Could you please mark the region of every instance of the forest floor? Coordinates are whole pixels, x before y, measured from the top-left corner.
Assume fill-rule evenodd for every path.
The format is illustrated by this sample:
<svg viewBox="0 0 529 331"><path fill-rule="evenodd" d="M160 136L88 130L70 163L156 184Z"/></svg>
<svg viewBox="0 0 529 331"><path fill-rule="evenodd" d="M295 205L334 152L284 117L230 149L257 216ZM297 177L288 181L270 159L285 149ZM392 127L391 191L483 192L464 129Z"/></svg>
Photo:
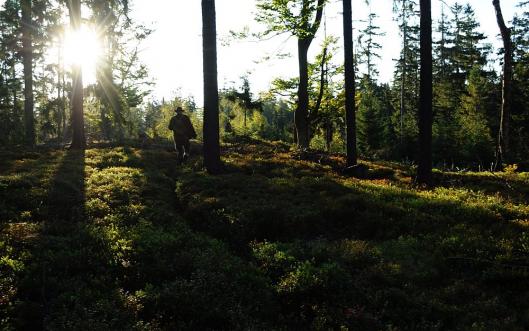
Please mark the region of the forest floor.
<svg viewBox="0 0 529 331"><path fill-rule="evenodd" d="M224 173L213 177L204 172L198 157L179 169L174 153L162 148L104 147L84 151L44 150L37 152L0 152L0 330L309 330L529 330L529 173L435 173L436 189L419 190L413 186L411 168L393 163L366 163L371 167L364 180L339 175L344 162L340 156L312 155L307 161L280 143L248 142L223 147Z"/></svg>

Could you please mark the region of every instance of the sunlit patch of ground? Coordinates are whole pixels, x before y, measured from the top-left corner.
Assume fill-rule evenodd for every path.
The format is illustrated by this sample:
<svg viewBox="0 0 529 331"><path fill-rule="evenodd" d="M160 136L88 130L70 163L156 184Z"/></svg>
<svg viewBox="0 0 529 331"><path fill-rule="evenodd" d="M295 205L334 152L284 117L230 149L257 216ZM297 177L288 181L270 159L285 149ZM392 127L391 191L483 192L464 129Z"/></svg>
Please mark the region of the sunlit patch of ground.
<svg viewBox="0 0 529 331"><path fill-rule="evenodd" d="M529 328L529 175L508 173L435 173L437 189L417 190L413 184L413 169L399 164L362 162L370 167L364 179L342 177L344 157L322 153L302 154L281 143L246 141L223 148L224 173L212 177L202 170L202 160L194 156L186 166L177 168L175 155L166 149L141 149L130 147L98 148L85 151L3 152L0 169L0 329L91 329L104 330L246 329L455 330L523 330Z"/></svg>

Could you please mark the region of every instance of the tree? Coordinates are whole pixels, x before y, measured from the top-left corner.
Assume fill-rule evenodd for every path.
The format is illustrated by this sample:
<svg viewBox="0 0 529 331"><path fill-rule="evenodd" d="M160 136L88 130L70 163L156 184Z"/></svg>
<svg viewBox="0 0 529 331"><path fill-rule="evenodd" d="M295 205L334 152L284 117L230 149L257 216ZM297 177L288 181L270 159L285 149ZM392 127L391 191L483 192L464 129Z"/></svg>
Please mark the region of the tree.
<svg viewBox="0 0 529 331"><path fill-rule="evenodd" d="M20 58L19 34L21 22L20 15L20 1L7 1L0 11L0 142L4 143L22 143L25 139L25 128L21 108L22 108L20 96L23 92L21 79L18 75L17 68Z"/></svg>
<svg viewBox="0 0 529 331"><path fill-rule="evenodd" d="M380 27L375 24L375 19L379 16L374 13L370 13L368 19L368 24L360 33L359 38L358 36L359 51L357 55L359 64L366 64L366 74L369 80L376 78L378 76L379 72L374 62L375 59L380 59L381 57L379 53L382 47L380 43L375 38L385 36L386 33L380 32Z"/></svg>
<svg viewBox="0 0 529 331"><path fill-rule="evenodd" d="M394 92L396 96L395 108L399 109L398 118L395 122L399 129L401 157L412 157L417 135L417 119L419 80L418 81L419 59L419 28L415 23L417 13L415 0L394 0L394 11L397 16L396 19L399 23L399 27L402 38L402 48L394 76Z"/></svg>
<svg viewBox="0 0 529 331"><path fill-rule="evenodd" d="M488 77L490 73L485 71L490 45L483 43L486 37L479 30L479 24L475 17L475 12L470 5L462 5L455 3L450 9L450 16L445 14L444 5L437 32L440 39L435 42L434 57L434 99L433 148L436 161L453 166L458 163L465 163L476 164L478 159L471 160L463 155L477 155L477 153L466 154L460 147L462 142L457 134L462 130L462 125L468 128L469 120L473 115L472 111L461 111L461 102L469 104L468 97L471 72L475 77L480 70L479 76Z"/></svg>
<svg viewBox="0 0 529 331"><path fill-rule="evenodd" d="M247 76L241 77L242 81L242 92L238 92L236 89L232 89L227 92L225 97L232 102L239 103L242 109L243 113L243 129L246 134L248 118L248 113L257 110L261 110L263 104L259 101L253 101L253 96L251 92L250 84Z"/></svg>
<svg viewBox="0 0 529 331"><path fill-rule="evenodd" d="M24 75L24 111L25 133L25 141L26 145L31 147L35 145L35 131L34 108L33 81L33 62L32 31L33 27L32 16L32 0L23 0L21 4L22 10L22 51L21 51L23 59Z"/></svg>
<svg viewBox="0 0 529 331"><path fill-rule="evenodd" d="M298 0L294 1L290 0L259 0L257 5L259 12L256 20L268 24L268 29L265 34L280 32L287 32L297 37L298 51L299 77L298 96L297 107L295 111L295 123L297 135L297 143L300 148L308 148L310 141L310 131L309 94L308 89L309 85L308 64L308 51L321 23L324 7L326 0Z"/></svg>
<svg viewBox="0 0 529 331"><path fill-rule="evenodd" d="M420 54L421 58L420 73L420 87L419 130L419 147L418 160L417 180L419 184L423 184L430 185L432 181L432 101L433 96L432 71L432 29L431 6L431 0L420 0Z"/></svg>
<svg viewBox="0 0 529 331"><path fill-rule="evenodd" d="M206 168L209 173L217 173L220 169L221 164L220 157L219 126L219 104L217 72L217 51L216 28L216 23L215 0L202 0L203 43L204 97L204 121L203 125L204 145L203 151L204 155L204 163Z"/></svg>
<svg viewBox="0 0 529 331"><path fill-rule="evenodd" d="M352 0L343 0L343 18L344 40L344 46L345 60L344 64L345 76L345 98L346 120L347 167L355 166L357 163L356 130L355 81L353 41L352 30Z"/></svg>
<svg viewBox="0 0 529 331"><path fill-rule="evenodd" d="M529 153L529 146L526 141L529 141L529 11L526 10L520 15L516 15L513 20L512 25L513 55L514 63L513 72L512 111L510 134L510 155L512 159L527 161ZM529 5L529 1L524 3L520 3L520 8Z"/></svg>
<svg viewBox="0 0 529 331"><path fill-rule="evenodd" d="M446 35L446 39L448 54L448 67L450 78L453 83L452 90L459 95L465 91L465 84L471 71L475 65L479 65L483 66L486 64L489 45L483 45L483 42L486 38L484 34L478 31L479 24L475 17L474 9L468 4L464 6L456 3L451 8L453 17L451 27Z"/></svg>
<svg viewBox="0 0 529 331"><path fill-rule="evenodd" d="M83 95L83 88L82 69L80 63L74 63L72 66L72 122L73 134L71 146L72 149L84 149L86 146L86 139L84 129ZM74 32L80 31L81 27L81 4L80 0L68 0L68 5L71 29Z"/></svg>
<svg viewBox="0 0 529 331"><path fill-rule="evenodd" d="M460 106L458 108L454 120L456 123L456 131L451 133L454 137L454 143L453 148L458 160L462 161L470 165L476 165L483 169L489 166L493 160L494 154L494 141L487 120L487 113L490 108L494 109L496 104L491 101L495 85L494 81L488 77L487 73L483 71L480 65L476 65L469 75L466 93L462 94Z"/></svg>
<svg viewBox="0 0 529 331"><path fill-rule="evenodd" d="M511 31L505 24L499 0L493 0L493 5L495 9L497 21L501 34L504 48L502 90L502 102L500 116L500 124L498 136L496 168L501 168L504 160L509 160L509 138L511 107L513 64L513 53L511 37Z"/></svg>

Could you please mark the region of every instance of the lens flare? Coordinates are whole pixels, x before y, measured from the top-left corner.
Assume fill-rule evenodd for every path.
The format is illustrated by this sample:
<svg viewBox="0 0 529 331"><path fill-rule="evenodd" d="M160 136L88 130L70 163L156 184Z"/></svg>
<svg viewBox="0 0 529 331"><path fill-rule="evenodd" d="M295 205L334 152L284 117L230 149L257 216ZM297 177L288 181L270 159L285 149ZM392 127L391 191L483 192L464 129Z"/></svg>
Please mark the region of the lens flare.
<svg viewBox="0 0 529 331"><path fill-rule="evenodd" d="M96 67L102 53L100 42L94 29L83 25L82 28L78 31L67 30L65 35L64 50L64 60L67 65L80 65L82 68L84 85L87 85L96 81Z"/></svg>

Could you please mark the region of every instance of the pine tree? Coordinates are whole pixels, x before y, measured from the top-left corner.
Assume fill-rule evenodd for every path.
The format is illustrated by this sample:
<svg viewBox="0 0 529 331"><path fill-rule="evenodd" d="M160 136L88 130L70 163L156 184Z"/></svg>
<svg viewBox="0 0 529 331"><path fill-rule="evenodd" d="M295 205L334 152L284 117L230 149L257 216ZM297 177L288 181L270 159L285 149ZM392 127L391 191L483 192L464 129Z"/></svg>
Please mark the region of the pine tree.
<svg viewBox="0 0 529 331"><path fill-rule="evenodd" d="M456 2L451 8L453 18L451 24L451 28L447 34L447 38L449 54L448 66L450 74L450 78L454 83L455 91L460 95L465 89L465 83L472 68L476 65L484 66L487 62L487 56L490 51L490 45L482 44L486 38L484 34L478 31L480 26L475 17L475 13L472 7L468 4L463 6Z"/></svg>
<svg viewBox="0 0 529 331"><path fill-rule="evenodd" d="M33 48L33 36L32 0L24 0L21 2L22 36L22 49L21 51L23 59L24 75L24 111L25 133L25 141L26 145L31 147L35 145L35 130L34 107L33 76L33 67L34 63Z"/></svg>
<svg viewBox="0 0 529 331"><path fill-rule="evenodd" d="M417 24L417 3L412 0L394 0L394 9L402 38L402 47L400 57L394 73L393 85L395 109L399 109L399 113L394 117L394 123L400 139L400 157L413 158L418 133L417 128L417 117L419 94L419 28Z"/></svg>
<svg viewBox="0 0 529 331"><path fill-rule="evenodd" d="M479 165L481 169L488 168L493 160L494 144L487 119L487 113L490 108L494 108L493 97L490 92L494 90L494 82L491 82L480 66L476 65L469 74L468 82L465 93L461 96L461 102L456 113L455 120L457 123L457 129L454 133L455 138L454 151L457 154L458 160L470 165Z"/></svg>
<svg viewBox="0 0 529 331"><path fill-rule="evenodd" d="M213 173L217 173L220 169L221 164L220 161L219 113L218 80L217 82L217 50L216 21L215 0L202 0L203 45L204 81L204 120L203 124L204 144L204 164L208 172Z"/></svg>
<svg viewBox="0 0 529 331"><path fill-rule="evenodd" d="M417 174L417 180L419 184L431 185L432 181L432 133L433 79L432 72L433 68L432 51L432 29L431 6L431 0L420 0L420 87L419 132L419 149L417 163L418 163Z"/></svg>
<svg viewBox="0 0 529 331"><path fill-rule="evenodd" d="M506 26L503 16L499 0L493 0L493 5L495 9L498 26L500 30L503 42L503 53L504 51L503 64L502 91L502 101L500 115L500 123L498 135L496 168L501 168L504 161L510 161L510 128L511 116L512 94L513 59L513 50L511 36L511 29Z"/></svg>
<svg viewBox="0 0 529 331"><path fill-rule="evenodd" d="M386 33L380 32L380 27L376 25L377 14L371 12L368 17L367 27L360 31L358 39L358 47L357 60L359 65L365 65L366 69L365 76L366 74L369 80L377 78L379 73L375 61L381 58L380 51L382 47L378 40L379 37L384 37Z"/></svg>
<svg viewBox="0 0 529 331"><path fill-rule="evenodd" d="M355 79L353 41L352 10L351 6L352 0L342 0L343 8L344 50L345 62L344 61L345 79L345 100L346 134L346 143L347 167L351 167L357 165L357 148L356 125L355 84Z"/></svg>
<svg viewBox="0 0 529 331"><path fill-rule="evenodd" d="M376 157L389 156L388 147L394 143L390 120L393 109L388 101L389 101L388 93L385 93L387 87L383 86L379 86L365 75L362 79L359 86L359 92L357 95L358 111L357 116L358 138L358 146L360 154L367 158Z"/></svg>
<svg viewBox="0 0 529 331"><path fill-rule="evenodd" d="M86 141L84 124L83 95L83 82L81 65L77 63L72 65L72 123L73 133L71 147L73 149L84 149L86 146ZM68 6L70 17L70 23L72 31L79 31L81 28L81 4L80 0L73 0L68 2Z"/></svg>
<svg viewBox="0 0 529 331"><path fill-rule="evenodd" d="M517 16L513 19L512 26L513 54L513 86L511 140L511 152L513 159L520 161L527 161L529 153L529 144L526 143L529 141L529 11L525 10L521 15ZM529 2L521 3L520 7L528 10Z"/></svg>

